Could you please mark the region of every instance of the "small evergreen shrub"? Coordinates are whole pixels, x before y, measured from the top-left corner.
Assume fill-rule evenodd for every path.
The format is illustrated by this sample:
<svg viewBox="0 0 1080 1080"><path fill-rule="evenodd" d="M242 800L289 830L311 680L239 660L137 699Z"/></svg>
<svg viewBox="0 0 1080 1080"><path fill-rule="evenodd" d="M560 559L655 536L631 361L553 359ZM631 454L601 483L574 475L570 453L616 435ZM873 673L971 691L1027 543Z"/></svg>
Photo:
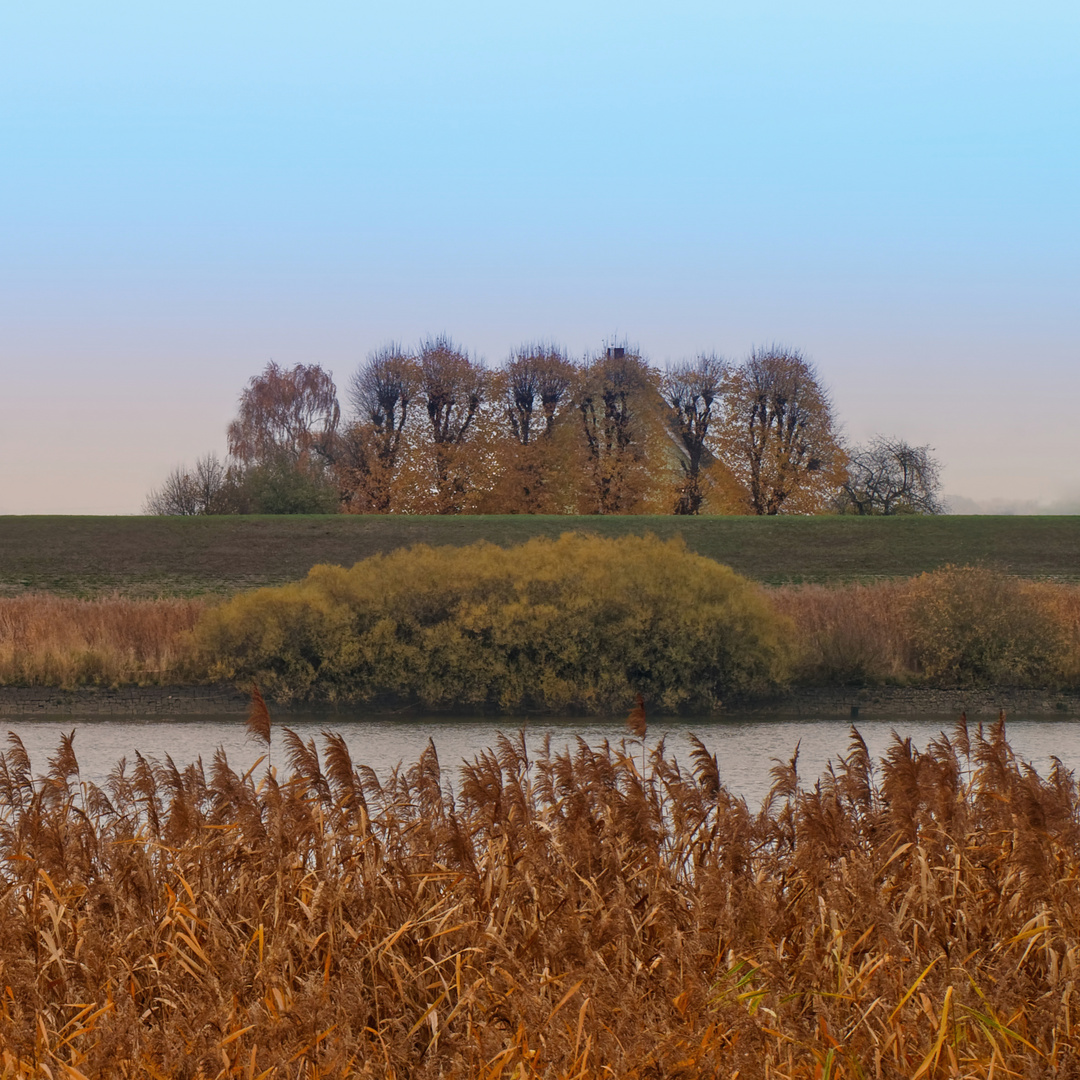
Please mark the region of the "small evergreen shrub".
<svg viewBox="0 0 1080 1080"><path fill-rule="evenodd" d="M197 647L212 678L254 679L279 700L413 702L428 708L462 707L599 711L622 708L639 691L660 710L713 709L727 692L768 688L786 679L791 625L774 611L758 587L723 565L688 551L680 539L664 542L650 536L613 539L567 534L556 541L538 538L508 550L484 542L460 548L418 546L367 559L350 568L317 565L299 584L247 593L205 613L196 634Z"/></svg>

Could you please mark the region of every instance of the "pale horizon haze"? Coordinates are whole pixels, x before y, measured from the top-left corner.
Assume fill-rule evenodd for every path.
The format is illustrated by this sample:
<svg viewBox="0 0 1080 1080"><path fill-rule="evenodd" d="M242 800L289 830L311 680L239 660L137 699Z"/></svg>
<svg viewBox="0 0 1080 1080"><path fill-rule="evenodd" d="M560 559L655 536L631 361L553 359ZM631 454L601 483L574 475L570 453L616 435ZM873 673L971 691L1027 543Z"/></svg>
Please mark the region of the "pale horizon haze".
<svg viewBox="0 0 1080 1080"><path fill-rule="evenodd" d="M373 347L444 332L494 366L524 340L556 340L577 356L614 337L630 339L658 366L708 350L739 360L756 344L795 345L817 365L850 443L881 433L934 446L955 511L1080 512L1080 9L1066 3L609 3L284 3L85 4L45 1L0 9L0 513L135 513L172 467L223 449L241 387L268 364L321 363L340 387Z"/></svg>

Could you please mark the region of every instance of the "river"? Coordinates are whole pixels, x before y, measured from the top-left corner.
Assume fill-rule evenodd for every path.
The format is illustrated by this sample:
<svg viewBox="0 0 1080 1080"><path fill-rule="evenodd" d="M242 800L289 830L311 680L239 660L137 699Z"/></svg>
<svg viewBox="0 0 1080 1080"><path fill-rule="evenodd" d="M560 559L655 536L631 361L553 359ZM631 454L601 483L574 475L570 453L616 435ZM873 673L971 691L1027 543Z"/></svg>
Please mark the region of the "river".
<svg viewBox="0 0 1080 1080"><path fill-rule="evenodd" d="M756 808L769 790L772 759L789 759L799 745L798 772L804 787L811 787L829 762L846 753L854 721L876 759L888 748L894 731L921 747L941 731L952 732L956 716L877 716L860 720L746 716L652 719L646 743L650 750L662 736L669 752L682 762L689 761L688 733L694 733L717 755L721 776L728 788ZM499 730L513 735L524 726L529 747L538 747L549 734L553 749L564 748L579 736L592 745L629 738L622 720L439 717L377 718L342 711L329 715L290 714L287 725L306 740L330 729L344 735L355 763L370 765L381 777L399 763L412 764L430 739L434 741L445 777L453 783L460 763L492 745ZM167 753L180 767L201 757L208 765L217 747L223 747L233 768L245 770L257 759L263 748L246 736L243 719L235 715L164 720L160 718L65 719L56 717L0 719L0 732L15 732L24 743L37 772L44 772L62 734L72 731L82 778L99 784L122 756L133 762L135 751L162 760ZM1070 769L1080 770L1080 730L1075 720L1042 716L1010 716L1006 731L1015 753L1045 773L1054 754ZM279 729L274 731L273 756L279 767L286 759Z"/></svg>

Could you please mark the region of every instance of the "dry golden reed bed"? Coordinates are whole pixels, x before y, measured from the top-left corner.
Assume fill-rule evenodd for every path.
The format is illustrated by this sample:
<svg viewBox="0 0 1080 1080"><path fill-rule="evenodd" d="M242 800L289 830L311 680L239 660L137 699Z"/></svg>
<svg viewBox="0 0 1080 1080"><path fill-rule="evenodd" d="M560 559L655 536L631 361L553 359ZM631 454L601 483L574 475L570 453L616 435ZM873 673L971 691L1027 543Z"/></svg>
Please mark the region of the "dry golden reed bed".
<svg viewBox="0 0 1080 1080"><path fill-rule="evenodd" d="M116 768L102 789L81 781L71 742L62 744L39 779L14 736L0 766L0 1077L20 1077L417 1077L523 1078L680 1077L798 1078L1077 1077L1080 1009L1080 823L1077 784L1060 766L1044 779L1014 759L1001 724L984 733L961 725L920 752L899 739L875 768L854 729L849 755L810 790L797 789L794 763L777 766L769 802L759 813L726 791L716 761L697 745L689 770L652 745L644 778L640 743L528 755L522 739L507 739L461 770L452 794L432 748L411 767L383 780L351 761L342 739L327 734L321 752L287 732L273 740L272 761L240 777L220 754L208 768L142 760Z"/></svg>
<svg viewBox="0 0 1080 1080"><path fill-rule="evenodd" d="M178 599L134 600L116 596L85 601L39 593L0 599L0 684L44 685L70 687L81 684L168 683L183 674L188 636L207 605L203 601Z"/></svg>

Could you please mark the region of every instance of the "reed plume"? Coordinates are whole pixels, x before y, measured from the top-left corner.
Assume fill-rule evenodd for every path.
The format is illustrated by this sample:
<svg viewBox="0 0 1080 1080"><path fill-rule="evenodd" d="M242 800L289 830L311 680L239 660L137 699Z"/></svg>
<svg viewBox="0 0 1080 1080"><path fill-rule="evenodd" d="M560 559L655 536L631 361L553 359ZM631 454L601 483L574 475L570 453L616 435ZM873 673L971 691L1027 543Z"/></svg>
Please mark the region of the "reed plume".
<svg viewBox="0 0 1080 1080"><path fill-rule="evenodd" d="M261 741L268 749L271 743L271 720L268 708L256 682L251 683L251 702L246 723L246 730L249 735Z"/></svg>

